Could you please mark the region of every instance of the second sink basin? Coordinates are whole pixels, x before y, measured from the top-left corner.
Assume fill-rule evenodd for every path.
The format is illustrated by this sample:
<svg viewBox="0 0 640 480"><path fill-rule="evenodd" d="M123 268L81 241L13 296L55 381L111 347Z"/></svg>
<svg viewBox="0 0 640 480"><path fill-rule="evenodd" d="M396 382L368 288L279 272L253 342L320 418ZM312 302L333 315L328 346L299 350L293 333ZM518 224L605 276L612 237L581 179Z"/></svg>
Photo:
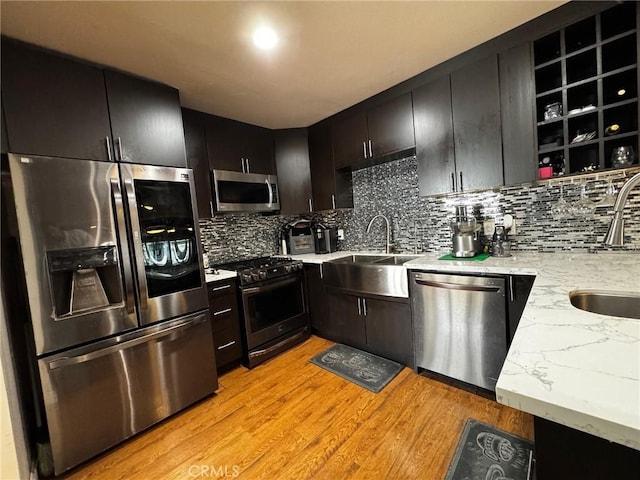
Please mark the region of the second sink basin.
<svg viewBox="0 0 640 480"><path fill-rule="evenodd" d="M597 290L575 290L568 293L572 305L577 308L594 313L636 319L640 319L640 293L632 292L609 291Z"/></svg>

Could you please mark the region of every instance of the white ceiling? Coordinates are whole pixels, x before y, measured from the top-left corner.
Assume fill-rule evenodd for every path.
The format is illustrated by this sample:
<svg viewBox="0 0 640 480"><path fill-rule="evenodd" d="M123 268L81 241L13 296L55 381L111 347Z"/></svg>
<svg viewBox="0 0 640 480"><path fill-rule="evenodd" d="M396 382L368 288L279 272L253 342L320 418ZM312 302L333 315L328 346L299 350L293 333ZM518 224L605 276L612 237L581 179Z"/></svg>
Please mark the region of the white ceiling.
<svg viewBox="0 0 640 480"><path fill-rule="evenodd" d="M187 107L272 128L302 127L314 123L557 7L564 1L295 1L268 2L230 1L136 1L78 2L36 1L16 2L3 0L0 5L1 31L6 35L162 82L179 89L182 104ZM270 53L255 49L251 41L253 28L267 23L280 34L280 45Z"/></svg>

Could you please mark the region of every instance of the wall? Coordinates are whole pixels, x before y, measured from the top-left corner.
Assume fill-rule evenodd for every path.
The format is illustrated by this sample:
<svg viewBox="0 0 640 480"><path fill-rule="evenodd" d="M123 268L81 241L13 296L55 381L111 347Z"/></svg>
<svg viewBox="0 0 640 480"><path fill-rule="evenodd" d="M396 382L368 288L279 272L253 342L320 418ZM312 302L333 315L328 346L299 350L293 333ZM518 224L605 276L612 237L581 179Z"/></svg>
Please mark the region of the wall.
<svg viewBox="0 0 640 480"><path fill-rule="evenodd" d="M579 198L582 185L586 187L587 198L595 202L602 199L609 177L618 191L624 180L624 171L604 172L594 175L548 180L540 182L471 193L445 195L433 197L420 197L418 190L417 161L414 156L353 172L354 209L321 212L303 217L323 222L328 226L338 226L345 229L345 241L339 242L339 250L383 250L385 243L383 220L377 220L369 234L364 233L369 220L378 213L385 214L391 222L392 238L397 252L403 253L447 251L451 245L451 234L448 226L456 205L470 205L480 220L498 218L505 214L512 214L516 221L516 234L512 236L512 249L518 251L640 251L640 189L635 189L630 196L625 209L625 229L626 245L622 247L605 247L602 242L611 218L612 207L599 207L589 216L573 216L563 219L553 218L552 211L559 198L562 184L564 198L573 205ZM205 249L212 264L243 258L278 253L280 227L295 218L275 215L244 214L240 215L218 215L213 219L200 222ZM627 170L627 177L640 169L635 168Z"/></svg>

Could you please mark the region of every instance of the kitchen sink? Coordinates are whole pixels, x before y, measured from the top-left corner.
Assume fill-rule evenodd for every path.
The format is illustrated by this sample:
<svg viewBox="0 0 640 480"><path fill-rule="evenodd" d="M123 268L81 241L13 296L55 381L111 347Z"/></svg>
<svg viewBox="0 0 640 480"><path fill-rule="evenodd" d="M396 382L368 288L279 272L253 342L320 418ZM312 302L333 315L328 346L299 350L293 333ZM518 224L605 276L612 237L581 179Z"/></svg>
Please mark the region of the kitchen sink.
<svg viewBox="0 0 640 480"><path fill-rule="evenodd" d="M402 265L407 262L416 259L420 256L409 256L397 255L399 256L386 257L382 257L381 259L373 261L377 265Z"/></svg>
<svg viewBox="0 0 640 480"><path fill-rule="evenodd" d="M640 293L634 292L615 291L593 290L575 290L568 293L572 305L577 308L594 313L636 319L640 319Z"/></svg>
<svg viewBox="0 0 640 480"><path fill-rule="evenodd" d="M404 255L393 256L377 255L353 255L327 262L323 264L323 277L325 285L332 287L348 290L357 293L395 297L408 298L408 290L407 271L402 265L406 262L420 257Z"/></svg>
<svg viewBox="0 0 640 480"><path fill-rule="evenodd" d="M327 263L345 263L349 264L356 263L360 264L363 263L367 264L368 263L372 263L383 259L390 258L383 255L362 255L357 254L353 255L340 258Z"/></svg>

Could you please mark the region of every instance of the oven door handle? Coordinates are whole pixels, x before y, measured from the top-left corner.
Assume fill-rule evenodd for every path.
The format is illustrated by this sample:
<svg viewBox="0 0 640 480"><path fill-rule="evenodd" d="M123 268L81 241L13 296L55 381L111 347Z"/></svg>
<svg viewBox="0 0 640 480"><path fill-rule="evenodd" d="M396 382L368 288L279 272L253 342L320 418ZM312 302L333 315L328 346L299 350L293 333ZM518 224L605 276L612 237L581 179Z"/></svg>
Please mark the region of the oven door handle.
<svg viewBox="0 0 640 480"><path fill-rule="evenodd" d="M287 285L296 283L300 281L297 275L294 277L272 283L265 284L260 286L247 288L242 288L242 293L245 294L249 294L249 295L272 289L281 287Z"/></svg>

